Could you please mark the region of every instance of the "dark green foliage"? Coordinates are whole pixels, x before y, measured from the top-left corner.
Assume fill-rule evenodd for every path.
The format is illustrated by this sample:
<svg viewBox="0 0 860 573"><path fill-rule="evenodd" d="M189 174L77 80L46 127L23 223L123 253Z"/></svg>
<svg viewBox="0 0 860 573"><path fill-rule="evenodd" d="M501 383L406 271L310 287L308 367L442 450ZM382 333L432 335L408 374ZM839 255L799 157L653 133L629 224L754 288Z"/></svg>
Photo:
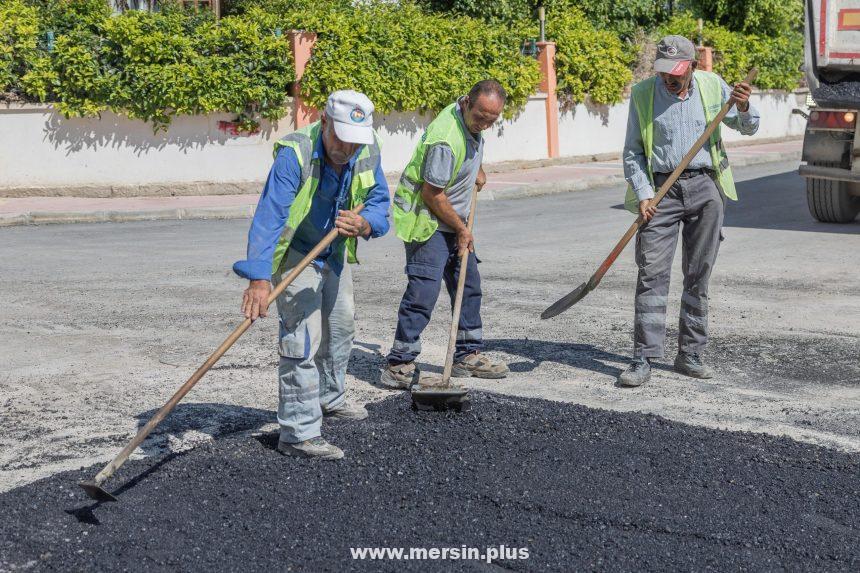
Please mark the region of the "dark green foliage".
<svg viewBox="0 0 860 573"><path fill-rule="evenodd" d="M757 66L759 73L754 85L764 89L777 89L790 90L797 86L801 74L799 69L803 56L803 39L802 32L794 30L785 30L782 34L772 37L734 32L722 26L706 23L703 29L703 37L705 45L712 46L715 52L714 71L722 76L728 82L735 82L742 79L750 68ZM695 18L689 13L678 14L660 30L660 34L678 34L693 39L697 39L697 24Z"/></svg>
<svg viewBox="0 0 860 573"><path fill-rule="evenodd" d="M35 100L55 102L58 110L68 116L93 115L107 109L151 122L157 127L166 126L174 115L225 111L274 119L283 115L289 86L295 76L287 38L275 34L275 19L264 15L227 17L216 23L208 12L187 12L167 3L159 13L128 11L121 15L112 15L106 4L94 0L41 2L26 6L19 0L2 0L0 10L10 7L37 18L36 29L54 31L55 40L51 51L44 46L26 50L26 66L18 66L19 74L11 83L4 77L4 82Z"/></svg>

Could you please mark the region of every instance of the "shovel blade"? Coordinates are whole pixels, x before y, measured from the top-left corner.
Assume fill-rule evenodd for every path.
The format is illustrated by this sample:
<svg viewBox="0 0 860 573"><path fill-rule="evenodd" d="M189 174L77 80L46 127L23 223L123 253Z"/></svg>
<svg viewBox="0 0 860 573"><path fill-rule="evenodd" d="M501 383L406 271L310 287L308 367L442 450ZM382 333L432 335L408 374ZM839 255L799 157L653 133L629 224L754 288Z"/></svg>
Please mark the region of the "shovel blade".
<svg viewBox="0 0 860 573"><path fill-rule="evenodd" d="M102 488L99 484L92 480L79 481L79 485L87 494L91 498L100 502L116 502L120 500Z"/></svg>
<svg viewBox="0 0 860 573"><path fill-rule="evenodd" d="M414 410L429 411L451 411L464 412L469 410L471 405L467 389L443 383L441 377L429 376L421 379L411 390L412 406Z"/></svg>
<svg viewBox="0 0 860 573"><path fill-rule="evenodd" d="M548 319L557 316L578 302L591 292L592 288L589 288L589 282L583 283L574 290L563 297L542 312L541 319Z"/></svg>

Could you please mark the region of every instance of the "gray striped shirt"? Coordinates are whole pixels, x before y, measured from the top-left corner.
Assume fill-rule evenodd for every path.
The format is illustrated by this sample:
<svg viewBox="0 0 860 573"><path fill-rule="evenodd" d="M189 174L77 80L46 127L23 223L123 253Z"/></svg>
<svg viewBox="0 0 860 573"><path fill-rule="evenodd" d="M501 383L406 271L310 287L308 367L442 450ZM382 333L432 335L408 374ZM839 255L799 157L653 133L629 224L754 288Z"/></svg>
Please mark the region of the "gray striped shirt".
<svg viewBox="0 0 860 573"><path fill-rule="evenodd" d="M661 78L657 75L654 98L654 117L653 150L651 161L652 170L656 173L671 173L706 128L705 113L694 81L684 99L668 92ZM623 157L624 174L640 201L654 197L655 191L648 176L647 163L642 140L638 116L631 98ZM745 135L752 135L758 130L760 117L758 112L751 104L747 112L738 112L734 106L723 119L723 124ZM706 145L694 156L687 169L713 168L709 149L710 145ZM732 89L721 79L724 103L729 99Z"/></svg>

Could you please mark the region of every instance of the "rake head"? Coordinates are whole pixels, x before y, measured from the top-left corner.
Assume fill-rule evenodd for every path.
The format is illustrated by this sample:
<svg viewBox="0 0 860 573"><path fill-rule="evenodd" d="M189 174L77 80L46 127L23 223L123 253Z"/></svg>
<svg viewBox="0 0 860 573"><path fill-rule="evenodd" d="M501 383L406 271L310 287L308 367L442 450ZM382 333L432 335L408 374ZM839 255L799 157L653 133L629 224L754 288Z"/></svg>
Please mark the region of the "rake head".
<svg viewBox="0 0 860 573"><path fill-rule="evenodd" d="M471 402L466 388L443 382L441 377L433 375L426 375L421 377L418 383L412 387L411 393L413 409L424 411L448 411L465 412L471 410Z"/></svg>

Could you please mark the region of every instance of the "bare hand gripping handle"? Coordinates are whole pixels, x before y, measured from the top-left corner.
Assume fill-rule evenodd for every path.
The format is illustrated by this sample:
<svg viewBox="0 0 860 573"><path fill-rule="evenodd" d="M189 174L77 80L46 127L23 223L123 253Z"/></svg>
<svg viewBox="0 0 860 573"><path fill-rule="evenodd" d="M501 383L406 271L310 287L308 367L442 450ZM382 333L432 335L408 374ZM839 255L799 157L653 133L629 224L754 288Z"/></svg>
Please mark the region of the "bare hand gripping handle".
<svg viewBox="0 0 860 573"><path fill-rule="evenodd" d="M578 302L598 286L603 277L632 238L644 223L641 213L599 267L586 283L582 284L549 307L541 315L541 319L548 319L560 314ZM735 105L735 100L730 98L722 107L720 111L707 127L663 184L648 206L656 206L664 197L701 148L705 145L731 108ZM757 75L757 68L752 68L743 81L750 84Z"/></svg>
<svg viewBox="0 0 860 573"><path fill-rule="evenodd" d="M101 485L115 473L125 462L130 455L145 439L158 424L171 412L178 403L223 355L248 329L254 321L246 318L208 358L141 429L122 451L95 476L93 480L83 481L79 484L90 497L98 501L118 501L116 497L104 490ZM270 293L266 306L268 308L305 268L313 262L339 235L336 228L330 231ZM364 207L362 203L351 209L355 213L360 213Z"/></svg>

